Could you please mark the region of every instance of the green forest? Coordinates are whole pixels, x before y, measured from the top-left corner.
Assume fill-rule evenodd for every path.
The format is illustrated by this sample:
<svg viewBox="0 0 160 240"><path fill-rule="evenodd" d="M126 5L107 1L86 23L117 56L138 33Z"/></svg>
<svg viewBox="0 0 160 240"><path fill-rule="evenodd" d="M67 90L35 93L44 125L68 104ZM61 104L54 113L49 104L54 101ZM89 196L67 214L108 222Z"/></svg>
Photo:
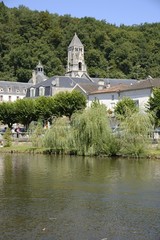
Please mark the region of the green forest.
<svg viewBox="0 0 160 240"><path fill-rule="evenodd" d="M28 8L22 5L17 8L9 8L1 1L0 6L0 80L26 82L31 78L32 72L40 59L45 69L45 74L49 77L56 75L64 75L67 63L67 48L76 32L84 46L85 52L85 60L89 75L92 77L145 79L149 75L155 78L160 76L160 23L152 23L154 24L145 23L140 25L126 26L124 25L118 26L108 23L104 20L98 20L90 17L78 18L74 18L69 15L64 15L52 14L47 11L32 11Z"/></svg>

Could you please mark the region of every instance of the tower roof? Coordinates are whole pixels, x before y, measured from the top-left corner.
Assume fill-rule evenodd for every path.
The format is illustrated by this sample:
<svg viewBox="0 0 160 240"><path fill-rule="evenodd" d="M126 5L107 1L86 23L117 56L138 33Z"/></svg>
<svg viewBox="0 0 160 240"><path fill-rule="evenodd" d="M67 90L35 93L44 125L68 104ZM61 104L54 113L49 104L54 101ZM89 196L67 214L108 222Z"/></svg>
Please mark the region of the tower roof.
<svg viewBox="0 0 160 240"><path fill-rule="evenodd" d="M70 47L75 46L82 47L83 45L78 37L76 33L75 34L69 46Z"/></svg>
<svg viewBox="0 0 160 240"><path fill-rule="evenodd" d="M36 68L43 68L43 66L39 60L38 66L37 64Z"/></svg>

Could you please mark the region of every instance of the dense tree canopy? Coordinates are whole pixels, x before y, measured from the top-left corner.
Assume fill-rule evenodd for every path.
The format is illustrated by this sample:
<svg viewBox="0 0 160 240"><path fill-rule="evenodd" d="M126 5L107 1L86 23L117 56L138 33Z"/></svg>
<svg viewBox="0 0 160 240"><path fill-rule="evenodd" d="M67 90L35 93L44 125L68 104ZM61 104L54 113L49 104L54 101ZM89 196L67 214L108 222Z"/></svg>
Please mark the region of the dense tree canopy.
<svg viewBox="0 0 160 240"><path fill-rule="evenodd" d="M12 103L15 105L16 121L16 123L20 123L24 125L27 129L29 125L32 121L38 120L37 119L38 116L36 116L35 111L36 110L35 107L35 100L31 99L23 98L25 99L20 99Z"/></svg>
<svg viewBox="0 0 160 240"><path fill-rule="evenodd" d="M3 102L2 104L1 102L0 109L0 120L3 124L7 124L10 129L15 122L16 124L16 119L15 106L14 102Z"/></svg>
<svg viewBox="0 0 160 240"><path fill-rule="evenodd" d="M81 92L75 91L69 92L65 91L67 92L60 92L55 95L52 97L46 97L42 96L34 99L30 98L19 99L14 102L3 102L0 106L0 120L3 124L7 124L10 129L14 123L20 123L24 125L27 129L32 121L42 121L44 124L47 120L48 121L52 123L52 120L57 117L60 117L65 116L71 118L72 114L80 110L82 110L86 108L86 98Z"/></svg>
<svg viewBox="0 0 160 240"><path fill-rule="evenodd" d="M66 116L70 118L71 118L72 114L77 111L85 109L86 105L86 98L81 92L75 91L69 92L65 91L67 92L60 92L56 94L53 98L54 111L53 111L55 116L61 117L62 116Z"/></svg>
<svg viewBox="0 0 160 240"><path fill-rule="evenodd" d="M146 78L149 74L153 77L159 77L160 69L160 23L135 25L133 26L126 26L122 25L119 27L108 23L103 20L99 21L94 18L87 17L81 18L74 18L69 15L60 16L57 14L51 14L46 11L32 11L23 5L18 8L7 8L2 1L0 7L0 79L5 80L26 82L30 79L32 70L40 59L44 67L47 76L60 75L64 75L67 62L67 48L76 31L85 48L85 58L89 73L91 77L129 78L141 79Z"/></svg>

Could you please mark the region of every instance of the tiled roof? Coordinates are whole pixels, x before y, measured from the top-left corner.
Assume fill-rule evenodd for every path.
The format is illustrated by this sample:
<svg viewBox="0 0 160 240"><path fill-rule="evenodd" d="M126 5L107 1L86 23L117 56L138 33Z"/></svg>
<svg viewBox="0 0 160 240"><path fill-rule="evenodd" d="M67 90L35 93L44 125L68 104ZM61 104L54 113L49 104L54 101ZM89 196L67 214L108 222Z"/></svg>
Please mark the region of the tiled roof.
<svg viewBox="0 0 160 240"><path fill-rule="evenodd" d="M24 89L26 89L32 85L33 84L27 83L18 82L6 81L0 81L0 89L4 91L1 92L4 94L8 94L8 92L9 94L8 89L11 89L11 93L12 95L16 94L16 95L20 94L24 94Z"/></svg>
<svg viewBox="0 0 160 240"><path fill-rule="evenodd" d="M75 34L70 44L69 43L69 47L75 46L80 47L84 46L83 45L78 37L76 33Z"/></svg>
<svg viewBox="0 0 160 240"><path fill-rule="evenodd" d="M142 80L135 84L128 86L128 88L121 91L129 90L127 91L132 90L130 91L134 90L147 89L149 88L160 87L160 79L145 79L147 80Z"/></svg>
<svg viewBox="0 0 160 240"><path fill-rule="evenodd" d="M160 79L148 79L146 80L142 80L137 82L137 83L129 85L124 84L120 84L115 86L112 86L112 87L101 90L95 91L90 94L108 93L113 92L114 92L131 91L143 89L158 87L160 87Z"/></svg>
<svg viewBox="0 0 160 240"><path fill-rule="evenodd" d="M119 84L123 84L127 85L134 84L138 82L138 80L134 79L120 79L106 78L92 78L93 81L97 83L100 81L98 80L103 80L106 85L109 84L111 85L109 86L114 86Z"/></svg>
<svg viewBox="0 0 160 240"><path fill-rule="evenodd" d="M75 87L76 90L76 87L80 87L81 88L87 93L88 93L98 90L98 86L99 87L97 84L93 83L78 83Z"/></svg>
<svg viewBox="0 0 160 240"><path fill-rule="evenodd" d="M51 86L51 85L56 87L63 88L72 88L78 83L90 83L90 80L89 80L85 78L74 78L67 76L56 76L52 77L46 80L31 86L31 87L35 88L39 88L41 86L45 87L47 86Z"/></svg>
<svg viewBox="0 0 160 240"><path fill-rule="evenodd" d="M118 85L106 88L105 88L101 90L94 91L90 93L91 95L94 94L104 93L117 92L121 91L128 88L128 85L120 84L118 84Z"/></svg>
<svg viewBox="0 0 160 240"><path fill-rule="evenodd" d="M42 73L37 73L36 76L36 82L39 83L48 79L48 77ZM33 79L32 77L29 81L29 83L33 83Z"/></svg>

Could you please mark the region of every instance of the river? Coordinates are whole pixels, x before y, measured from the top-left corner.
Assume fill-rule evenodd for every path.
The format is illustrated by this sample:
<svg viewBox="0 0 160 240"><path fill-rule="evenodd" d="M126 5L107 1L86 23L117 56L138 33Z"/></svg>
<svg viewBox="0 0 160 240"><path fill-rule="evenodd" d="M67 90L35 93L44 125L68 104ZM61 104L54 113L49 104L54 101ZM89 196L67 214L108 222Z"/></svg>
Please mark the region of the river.
<svg viewBox="0 0 160 240"><path fill-rule="evenodd" d="M71 157L16 154L6 154L0 156L0 239L5 240L103 240L160 240L160 160L143 159L139 160L135 159L123 159Z"/></svg>

